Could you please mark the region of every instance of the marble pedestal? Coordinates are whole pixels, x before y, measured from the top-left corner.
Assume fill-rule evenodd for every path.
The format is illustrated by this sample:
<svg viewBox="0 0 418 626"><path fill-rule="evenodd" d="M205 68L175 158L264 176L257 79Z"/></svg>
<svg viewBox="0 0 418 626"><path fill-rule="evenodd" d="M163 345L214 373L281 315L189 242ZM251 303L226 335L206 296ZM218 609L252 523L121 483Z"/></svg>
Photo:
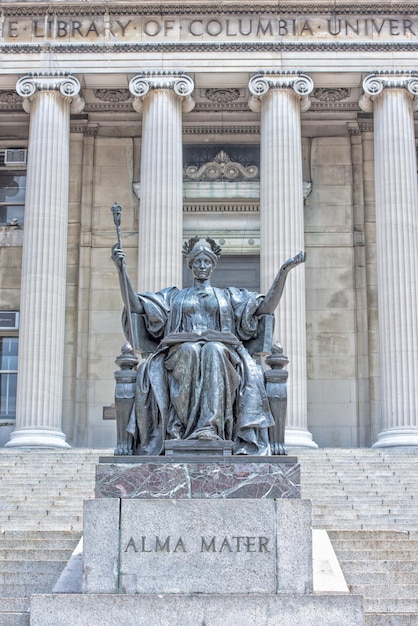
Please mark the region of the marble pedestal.
<svg viewBox="0 0 418 626"><path fill-rule="evenodd" d="M53 623L53 616L60 615L60 626L132 625L163 626L230 626L238 624L256 626L286 622L287 626L360 626L364 624L362 598L348 593L313 593L311 502L300 498L300 474L297 459L290 457L251 458L247 457L203 457L196 459L176 457L132 458L101 458L96 473L96 499L85 501L83 567L81 593L59 593L31 596L31 626L47 626Z"/></svg>

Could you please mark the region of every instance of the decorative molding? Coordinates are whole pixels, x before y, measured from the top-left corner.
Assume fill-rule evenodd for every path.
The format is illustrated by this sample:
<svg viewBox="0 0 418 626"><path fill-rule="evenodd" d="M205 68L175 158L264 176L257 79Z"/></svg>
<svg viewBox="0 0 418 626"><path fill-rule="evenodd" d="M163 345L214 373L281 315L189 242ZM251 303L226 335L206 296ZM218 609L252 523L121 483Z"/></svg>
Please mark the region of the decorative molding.
<svg viewBox="0 0 418 626"><path fill-rule="evenodd" d="M233 202L226 200L221 202L183 202L183 209L184 213L211 213L216 212L250 213L258 213L260 208L258 201L250 202Z"/></svg>
<svg viewBox="0 0 418 626"><path fill-rule="evenodd" d="M8 90L6 91L0 91L0 103L2 104L15 105L22 106L22 98L16 91L12 90Z"/></svg>
<svg viewBox="0 0 418 626"><path fill-rule="evenodd" d="M260 72L251 78L248 85L251 96L249 102L250 109L258 113L261 109L261 100L267 94L270 89L292 89L300 100L301 104L301 111L305 111L309 109L310 104L309 95L312 93L314 86L312 79L307 75L300 72L285 72L266 71Z"/></svg>
<svg viewBox="0 0 418 626"><path fill-rule="evenodd" d="M368 113L372 112L374 99L380 95L384 89L406 89L414 103L414 110L418 110L418 71L388 71L382 70L366 76L363 82L363 86L364 94L361 98L359 103L362 110Z"/></svg>
<svg viewBox="0 0 418 626"><path fill-rule="evenodd" d="M129 91L134 96L133 107L137 112L142 112L143 100L151 90L166 89L172 89L176 95L182 99L183 112L191 112L194 107L194 101L191 95L194 89L194 81L187 75L181 72L167 71L156 71L142 73L132 78L129 84Z"/></svg>
<svg viewBox="0 0 418 626"><path fill-rule="evenodd" d="M70 124L70 133L75 134L80 134L78 133L84 134L86 129L86 124L84 123L80 123L82 124Z"/></svg>
<svg viewBox="0 0 418 626"><path fill-rule="evenodd" d="M128 103L114 102L109 102L105 104L91 103L86 103L84 110L86 112L113 112L124 113L128 112L133 114L134 112L132 104L132 101Z"/></svg>
<svg viewBox="0 0 418 626"><path fill-rule="evenodd" d="M361 131L358 122L347 122L347 127L348 133L350 137L355 136L359 136L361 135Z"/></svg>
<svg viewBox="0 0 418 626"><path fill-rule="evenodd" d="M401 3L395 2L388 4L384 2L353 3L337 4L333 2L323 3L313 3L305 2L304 4L291 2L252 4L243 3L218 4L194 3L174 5L170 3L165 4L138 2L134 4L109 4L89 2L84 5L63 3L55 6L50 2L43 4L34 3L30 6L19 6L15 5L2 7L2 12L5 17L42 16L102 16L106 17L124 15L186 15L219 14L220 10L224 14L285 14L292 13L303 16L326 14L344 15L349 14L377 15L382 14L414 14L416 10L416 4L412 2L408 3Z"/></svg>
<svg viewBox="0 0 418 626"><path fill-rule="evenodd" d="M245 167L237 162L232 162L228 154L223 149L215 156L214 160L203 165L199 168L194 165L190 165L184 169L184 180L197 181L232 181L255 180L259 178L259 170L256 165L252 165Z"/></svg>
<svg viewBox="0 0 418 626"><path fill-rule="evenodd" d="M240 112L244 111L248 112L248 101L240 102L220 103L219 104L211 102L197 102L195 107L194 112L204 112L213 111L211 112L228 111Z"/></svg>
<svg viewBox="0 0 418 626"><path fill-rule="evenodd" d="M241 93L239 89L235 88L209 88L205 90L204 95L207 99L218 104L229 104L236 100L240 97Z"/></svg>
<svg viewBox="0 0 418 626"><path fill-rule="evenodd" d="M332 103L338 102L342 100L346 99L350 96L351 90L348 88L341 87L343 88L316 88L313 92L312 96L321 102Z"/></svg>
<svg viewBox="0 0 418 626"><path fill-rule="evenodd" d="M359 129L361 133L372 132L374 132L374 124L373 117L367 118L358 117L358 123Z"/></svg>
<svg viewBox="0 0 418 626"><path fill-rule="evenodd" d="M237 125L229 126L231 125L211 125L207 126L199 125L200 126L183 125L183 134L188 135L202 135L209 134L213 135L220 134L218 135L234 134L253 134L257 135L260 133L260 129L259 125L247 125L243 126Z"/></svg>
<svg viewBox="0 0 418 626"><path fill-rule="evenodd" d="M414 41L408 42L377 42L373 41L363 42L315 42L306 41L290 43L282 41L278 42L189 42L159 43L93 43L71 44L49 44L48 48L52 54L109 54L124 54L131 53L135 54L172 52L191 53L207 52L211 53L240 52L285 52L289 53L296 52L390 52L414 52L418 50L418 42ZM6 44L0 45L0 53L5 54L41 54L46 47L41 44L27 44Z"/></svg>
<svg viewBox="0 0 418 626"><path fill-rule="evenodd" d="M126 102L132 98L131 94L128 89L124 89L95 89L94 92L95 97L100 100L106 102L117 103L121 103Z"/></svg>
<svg viewBox="0 0 418 626"><path fill-rule="evenodd" d="M84 107L84 101L79 94L81 87L77 78L64 72L57 72L55 73L32 73L19 79L16 85L16 90L19 96L23 97L23 108L29 114L31 100L37 92L48 91L59 91L62 96L71 100L71 113L80 113Z"/></svg>
<svg viewBox="0 0 418 626"><path fill-rule="evenodd" d="M311 102L310 112L319 111L359 111L360 109L358 102L350 102L346 103L340 102Z"/></svg>

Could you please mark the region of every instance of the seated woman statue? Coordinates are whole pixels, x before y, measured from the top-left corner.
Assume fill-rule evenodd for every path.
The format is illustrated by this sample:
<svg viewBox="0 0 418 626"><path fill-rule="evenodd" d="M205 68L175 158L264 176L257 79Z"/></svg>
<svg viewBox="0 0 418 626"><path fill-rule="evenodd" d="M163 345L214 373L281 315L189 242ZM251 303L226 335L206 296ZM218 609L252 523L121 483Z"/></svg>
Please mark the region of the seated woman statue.
<svg viewBox="0 0 418 626"><path fill-rule="evenodd" d="M185 289L170 287L155 293L135 293L129 278L124 273L124 253L116 243L112 250L112 258L118 268L122 294L126 308L128 296L135 342L144 351L143 346L153 340L158 346L138 368L134 407L127 429L133 436L133 453L144 455L158 455L164 453L164 441L168 439L212 439L231 440L233 454L266 455L270 453L268 429L274 424L265 390L262 372L242 343L257 336L261 315L273 313L282 293L287 272L306 258L302 252L283 265L266 297L243 289L231 288L221 289L210 286L210 278L222 251L213 239L194 237L184 245L183 253L194 278L193 286ZM126 325L125 332L130 342L129 332Z"/></svg>

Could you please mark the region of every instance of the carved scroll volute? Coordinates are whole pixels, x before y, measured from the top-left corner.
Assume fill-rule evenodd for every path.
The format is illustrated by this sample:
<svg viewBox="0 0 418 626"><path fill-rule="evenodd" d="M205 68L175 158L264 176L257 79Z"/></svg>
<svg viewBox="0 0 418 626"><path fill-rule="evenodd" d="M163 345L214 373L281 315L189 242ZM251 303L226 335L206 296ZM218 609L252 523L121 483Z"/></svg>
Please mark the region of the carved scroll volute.
<svg viewBox="0 0 418 626"><path fill-rule="evenodd" d="M313 81L308 75L294 72L275 73L263 72L252 77L249 82L249 90L251 94L249 102L249 108L255 112L260 112L262 99L270 89L292 89L300 101L300 108L302 112L308 110L310 106L310 100L309 96L312 92L314 87Z"/></svg>
<svg viewBox="0 0 418 626"><path fill-rule="evenodd" d="M183 112L189 112L193 110L195 103L192 95L194 88L194 82L192 78L185 74L174 72L150 72L135 76L129 83L129 91L134 96L133 107L137 112L142 112L144 98L153 90L172 89L177 96L182 100L182 106Z"/></svg>
<svg viewBox="0 0 418 626"><path fill-rule="evenodd" d="M29 114L31 101L39 92L52 91L59 91L63 97L70 99L71 103L71 113L76 114L82 111L85 103L83 98L79 95L81 87L77 78L66 73L34 73L19 79L16 85L16 91L23 99L23 108Z"/></svg>
<svg viewBox="0 0 418 626"><path fill-rule="evenodd" d="M371 113L373 110L373 103L376 98L381 95L385 89L405 89L408 93L412 101L412 106L414 111L418 111L418 72L406 72L400 71L395 73L383 71L366 76L362 83L364 93L361 98L359 103L361 108L364 112Z"/></svg>

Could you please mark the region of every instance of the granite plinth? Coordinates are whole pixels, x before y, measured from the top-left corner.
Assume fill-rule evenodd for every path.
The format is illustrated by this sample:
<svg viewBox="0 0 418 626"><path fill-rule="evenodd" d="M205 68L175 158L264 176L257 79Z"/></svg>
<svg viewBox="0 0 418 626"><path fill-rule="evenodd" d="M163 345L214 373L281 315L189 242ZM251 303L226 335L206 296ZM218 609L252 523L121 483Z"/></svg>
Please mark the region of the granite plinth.
<svg viewBox="0 0 418 626"><path fill-rule="evenodd" d="M300 498L300 467L295 457L240 457L236 456L216 458L209 457L191 461L188 457L182 459L176 456L169 459L165 457L118 457L100 458L96 471L96 498L133 498L158 499L253 498L257 499L270 498Z"/></svg>
<svg viewBox="0 0 418 626"><path fill-rule="evenodd" d="M31 598L31 626L57 626L57 615L61 626L121 626L201 626L274 626L281 624L288 626L364 626L363 596L351 594L311 594L307 595L287 594L274 595L264 594L232 594L228 596L200 594L196 595L146 594L142 595L62 594L41 595L33 594Z"/></svg>
<svg viewBox="0 0 418 626"><path fill-rule="evenodd" d="M313 589L311 509L310 501L298 499L187 500L183 499L150 500L140 499L123 500L106 498L85 501L84 516L84 559L83 592L133 594L156 593L209 593L214 594L291 592L308 595Z"/></svg>

